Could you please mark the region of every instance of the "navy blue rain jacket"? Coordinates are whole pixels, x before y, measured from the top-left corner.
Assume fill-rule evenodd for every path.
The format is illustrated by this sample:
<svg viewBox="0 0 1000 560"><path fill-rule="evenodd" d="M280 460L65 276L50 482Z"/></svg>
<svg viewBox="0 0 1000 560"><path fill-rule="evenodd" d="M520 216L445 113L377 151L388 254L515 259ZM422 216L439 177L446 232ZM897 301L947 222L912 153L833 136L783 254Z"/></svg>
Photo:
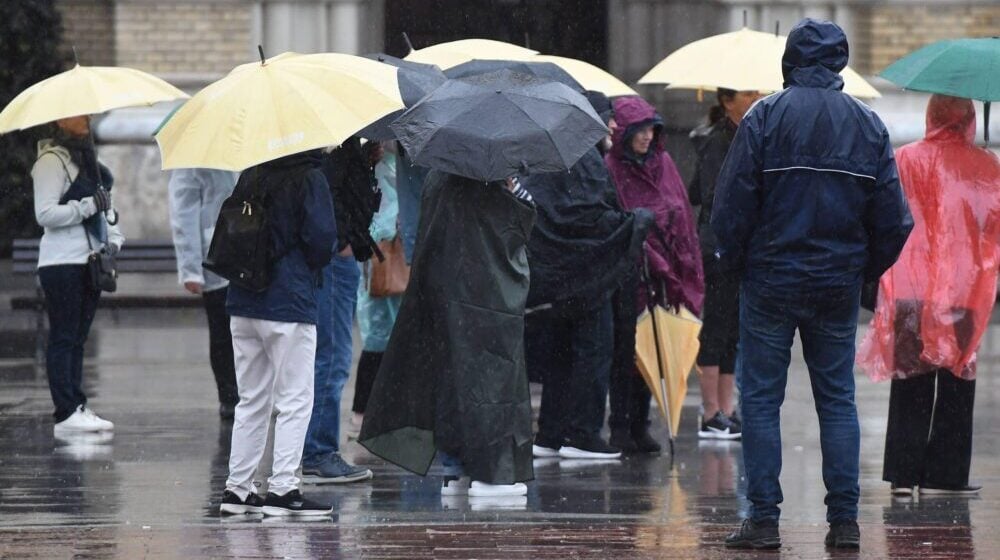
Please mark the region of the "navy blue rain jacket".
<svg viewBox="0 0 1000 560"><path fill-rule="evenodd" d="M268 220L272 230L273 254L278 255L271 285L263 293L255 293L231 284L227 295L227 311L234 316L283 322L317 324L316 292L320 282L319 270L331 261L337 239L333 203L328 183L320 168L322 160L315 151L286 157L248 169L244 173L259 173L259 179L268 194Z"/></svg>
<svg viewBox="0 0 1000 560"><path fill-rule="evenodd" d="M848 63L848 43L842 30L833 23L805 19L790 31L782 63L785 89L756 103L742 120L719 176L711 224L718 240L718 256L726 267L744 270L744 278L759 285L800 290L848 287L877 278L895 262L914 224L901 188L889 136L883 123L870 108L841 91L844 82L839 73Z"/></svg>

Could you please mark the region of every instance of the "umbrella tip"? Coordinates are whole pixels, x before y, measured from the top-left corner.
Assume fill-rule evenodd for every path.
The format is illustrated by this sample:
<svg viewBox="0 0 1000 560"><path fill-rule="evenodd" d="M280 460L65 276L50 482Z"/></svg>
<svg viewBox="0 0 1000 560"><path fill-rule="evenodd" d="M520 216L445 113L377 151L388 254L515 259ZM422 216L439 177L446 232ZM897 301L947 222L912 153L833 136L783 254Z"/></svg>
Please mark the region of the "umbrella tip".
<svg viewBox="0 0 1000 560"><path fill-rule="evenodd" d="M780 21L776 21L775 24L775 36L779 36L780 34Z"/></svg>
<svg viewBox="0 0 1000 560"><path fill-rule="evenodd" d="M402 32L402 36L410 52L412 52L415 50L406 32Z"/></svg>
<svg viewBox="0 0 1000 560"><path fill-rule="evenodd" d="M748 10L744 9L742 13L743 17L743 28L747 28L748 22Z"/></svg>
<svg viewBox="0 0 1000 560"><path fill-rule="evenodd" d="M71 48L73 56L73 60L76 66L79 66L79 62L77 50L75 46L74 44Z"/></svg>
<svg viewBox="0 0 1000 560"><path fill-rule="evenodd" d="M258 44L258 51L261 61L261 65L266 65L266 60L263 49L261 44Z"/></svg>

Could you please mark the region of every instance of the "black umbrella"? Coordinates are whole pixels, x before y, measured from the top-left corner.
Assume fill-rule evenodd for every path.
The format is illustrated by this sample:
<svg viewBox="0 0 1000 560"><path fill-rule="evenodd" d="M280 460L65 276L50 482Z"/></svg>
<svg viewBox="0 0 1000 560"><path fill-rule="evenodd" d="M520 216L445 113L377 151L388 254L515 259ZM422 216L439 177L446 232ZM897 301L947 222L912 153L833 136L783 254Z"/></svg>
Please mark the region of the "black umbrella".
<svg viewBox="0 0 1000 560"><path fill-rule="evenodd" d="M364 57L397 67L398 71L397 78L401 97L405 106L410 107L441 85L448 79L438 66L407 61L381 53L363 55ZM356 134L358 136L372 140L379 141L393 139L394 135L390 127L391 123L402 114L404 110L399 110L388 115L369 125Z"/></svg>
<svg viewBox="0 0 1000 560"><path fill-rule="evenodd" d="M567 170L609 132L584 96L561 83L545 81L508 70L500 71L447 82L404 113L392 126L396 136L416 164L469 178L485 181L501 180L510 176Z"/></svg>
<svg viewBox="0 0 1000 560"><path fill-rule="evenodd" d="M465 78L506 69L521 74L532 76L544 81L555 81L566 85L581 93L586 89L567 72L559 66L549 62L534 62L499 60L487 60L477 59L457 65L443 72L450 79Z"/></svg>

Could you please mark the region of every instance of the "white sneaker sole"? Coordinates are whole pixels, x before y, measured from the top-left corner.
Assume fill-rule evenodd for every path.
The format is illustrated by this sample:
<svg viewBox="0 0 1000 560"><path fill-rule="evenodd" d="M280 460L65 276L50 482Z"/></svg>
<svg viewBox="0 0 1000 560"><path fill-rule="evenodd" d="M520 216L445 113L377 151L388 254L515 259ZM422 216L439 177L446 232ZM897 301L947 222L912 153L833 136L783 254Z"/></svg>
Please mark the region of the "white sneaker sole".
<svg viewBox="0 0 1000 560"><path fill-rule="evenodd" d="M926 488L921 487L919 490L919 494L923 495L956 496L971 496L979 494L981 490L958 490L940 489Z"/></svg>
<svg viewBox="0 0 1000 560"><path fill-rule="evenodd" d="M251 506L239 504L221 504L220 509L220 514L233 515L256 514L261 513L262 508L258 506Z"/></svg>
<svg viewBox="0 0 1000 560"><path fill-rule="evenodd" d="M903 496L908 497L913 495L913 489L909 487L901 487L899 488L891 489L891 495L896 496Z"/></svg>
<svg viewBox="0 0 1000 560"><path fill-rule="evenodd" d="M613 453L601 453L583 450L573 447L565 446L559 449L559 457L567 459L585 459L600 460L617 459L621 457L621 452Z"/></svg>
<svg viewBox="0 0 1000 560"><path fill-rule="evenodd" d="M262 508L262 512L265 516L284 517L311 517L328 516L332 514L332 509L320 510L291 510L274 506L265 506Z"/></svg>
<svg viewBox="0 0 1000 560"><path fill-rule="evenodd" d="M734 434L727 431L721 431L711 428L708 430L699 430L698 433L699 438L706 439L724 440L728 441L741 439L742 435L741 433Z"/></svg>
<svg viewBox="0 0 1000 560"><path fill-rule="evenodd" d="M349 475L337 477L325 477L318 475L303 475L301 479L303 483L316 485L327 484L345 484L369 480L373 478L373 473L370 469L354 475Z"/></svg>
<svg viewBox="0 0 1000 560"><path fill-rule="evenodd" d="M468 494L470 498L485 498L508 497L518 497L527 495L527 486L522 484L518 488L517 486L507 487L492 487L488 489L476 488L470 488Z"/></svg>
<svg viewBox="0 0 1000 560"><path fill-rule="evenodd" d="M533 457L540 458L559 457L559 449L550 448L536 445L533 444L532 449L533 453Z"/></svg>
<svg viewBox="0 0 1000 560"><path fill-rule="evenodd" d="M112 432L114 428L91 427L61 426L58 424L53 427L53 432L55 435L66 434L95 433Z"/></svg>

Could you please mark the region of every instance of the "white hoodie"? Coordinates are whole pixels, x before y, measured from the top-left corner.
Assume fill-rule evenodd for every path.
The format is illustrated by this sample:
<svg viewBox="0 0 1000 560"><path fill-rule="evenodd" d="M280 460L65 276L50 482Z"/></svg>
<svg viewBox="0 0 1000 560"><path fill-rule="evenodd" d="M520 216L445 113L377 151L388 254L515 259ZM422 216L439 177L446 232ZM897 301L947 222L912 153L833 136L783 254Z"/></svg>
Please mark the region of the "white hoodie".
<svg viewBox="0 0 1000 560"><path fill-rule="evenodd" d="M85 264L91 251L86 238L87 232L81 222L98 212L92 196L78 201L67 201L64 205L58 202L78 175L78 168L71 160L69 152L49 139L38 142L38 157L32 169L35 214L38 224L45 229L40 242L38 267L71 264ZM117 226L108 225L108 240L117 252L121 247L125 239ZM96 250L102 246L102 242L90 235L91 245Z"/></svg>

